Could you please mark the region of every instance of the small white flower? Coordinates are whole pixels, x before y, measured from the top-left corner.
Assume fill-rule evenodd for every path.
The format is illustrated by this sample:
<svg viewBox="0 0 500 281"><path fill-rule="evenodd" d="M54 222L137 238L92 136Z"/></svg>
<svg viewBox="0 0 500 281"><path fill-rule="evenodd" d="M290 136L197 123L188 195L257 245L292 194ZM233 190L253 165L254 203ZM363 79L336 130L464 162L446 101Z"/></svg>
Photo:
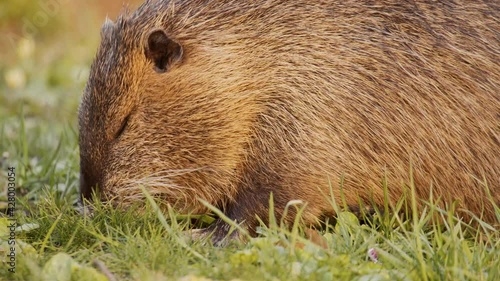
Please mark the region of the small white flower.
<svg viewBox="0 0 500 281"><path fill-rule="evenodd" d="M26 75L24 70L20 68L15 68L8 70L5 75L5 80L8 87L12 89L21 89L25 87L26 83Z"/></svg>
<svg viewBox="0 0 500 281"><path fill-rule="evenodd" d="M368 256L374 263L378 263L379 262L378 259L378 255L375 249L376 248L370 248L368 251Z"/></svg>
<svg viewBox="0 0 500 281"><path fill-rule="evenodd" d="M33 39L29 38L22 38L18 43L18 47L17 49L18 55L21 60L27 59L33 56L35 49L35 42Z"/></svg>

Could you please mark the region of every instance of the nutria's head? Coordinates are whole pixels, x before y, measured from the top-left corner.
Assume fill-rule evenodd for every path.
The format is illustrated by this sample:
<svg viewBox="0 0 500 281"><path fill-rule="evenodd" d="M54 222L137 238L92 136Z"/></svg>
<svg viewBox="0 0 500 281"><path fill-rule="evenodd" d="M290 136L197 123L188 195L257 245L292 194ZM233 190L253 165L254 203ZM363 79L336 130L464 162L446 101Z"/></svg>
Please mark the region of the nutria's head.
<svg viewBox="0 0 500 281"><path fill-rule="evenodd" d="M211 36L195 30L190 33L181 33L176 26L161 22L150 3L148 8L141 8L136 14L123 16L114 23L108 20L101 30L102 41L92 66L89 79L79 108L80 153L81 159L81 195L88 200L94 190L104 200L116 199L116 202L127 203L137 202L144 197L141 191L141 185L147 188L149 192L181 210L199 211L202 205L195 199L200 198L219 206L232 197L235 192L234 180L240 165L244 158L245 145L249 139L249 130L253 114L250 91L252 87L248 86L243 90L236 90L232 79L237 79L240 72L236 67L215 67L218 63L231 60L231 56L226 52L213 52L213 56L198 57L200 53L196 42L203 42L203 36ZM202 40L193 40L193 36L199 36ZM204 48L207 53L211 48Z"/></svg>

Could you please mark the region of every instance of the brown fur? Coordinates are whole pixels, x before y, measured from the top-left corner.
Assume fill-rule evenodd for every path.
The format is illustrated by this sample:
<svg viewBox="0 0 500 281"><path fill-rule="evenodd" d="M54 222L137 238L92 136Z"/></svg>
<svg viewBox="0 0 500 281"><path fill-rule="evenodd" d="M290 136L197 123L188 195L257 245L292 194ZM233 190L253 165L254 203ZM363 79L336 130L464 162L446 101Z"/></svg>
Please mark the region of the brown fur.
<svg viewBox="0 0 500 281"><path fill-rule="evenodd" d="M290 200L298 199L309 203L304 216L305 223L314 223L317 218L334 211L326 198L331 184L335 198L340 199L340 177L348 206L357 206L359 202L383 204L382 178L386 177L391 201L397 201L409 183L411 166L417 196L425 202L431 193L445 204L454 201L487 221L496 222L495 213L486 193L486 183L495 202L500 202L500 70L499 7L497 1L301 1L276 0L246 1L227 0L219 1L196 0L192 1L148 1L135 12L122 15L115 23L107 22L102 31L102 39L80 107L81 192L87 199L96 183L103 197L127 204L145 200L139 186L144 184L153 195L175 206L181 212L203 213L208 210L196 199L202 199L220 208L232 219L245 222L251 230L256 226L255 216L267 218L269 193L273 194L278 215ZM172 60L164 73L156 72L147 42L151 32L159 29L183 48L178 61Z"/></svg>

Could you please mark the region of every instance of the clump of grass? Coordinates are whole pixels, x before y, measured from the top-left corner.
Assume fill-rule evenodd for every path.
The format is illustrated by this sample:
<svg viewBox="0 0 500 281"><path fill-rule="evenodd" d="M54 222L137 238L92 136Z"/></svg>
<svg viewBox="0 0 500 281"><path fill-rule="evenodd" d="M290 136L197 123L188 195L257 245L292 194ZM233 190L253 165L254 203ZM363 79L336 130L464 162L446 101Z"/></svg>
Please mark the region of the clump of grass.
<svg viewBox="0 0 500 281"><path fill-rule="evenodd" d="M193 241L188 234L189 221L171 210L165 213L159 211L155 202L150 200L145 206L137 206L124 210L97 201L94 205L94 217L85 217L75 211L69 202L61 204L57 201L58 194L53 190L46 192L36 209L31 210L31 215L22 218L21 223L37 223L39 228L23 234L18 238L34 246L38 255L20 256L19 272L14 275L14 280L36 280L49 260L58 253L67 253L79 264L92 267L96 260L101 261L118 280L173 280L185 277L194 278L202 277L215 280L231 280L237 278L243 280L453 280L495 280L500 277L500 237L493 227L481 222L475 226L462 221L449 212L429 203L422 213L415 214L409 219L403 219L397 209L364 218L370 223L364 224L353 214L340 209L335 223L327 224L320 234L326 243L322 247L305 237L307 230L300 223L300 214L305 206L296 202L288 207L297 209L297 219L292 226L286 227L274 216L271 197L270 226L260 225L258 238L249 238L247 242L234 241L224 248L212 246L208 240ZM367 253L371 248L379 255L376 263L368 257ZM437 216L441 218L442 224L429 224ZM400 208L406 203L400 202L393 208ZM13 278L1 271L0 276ZM409 204L415 203L410 194Z"/></svg>

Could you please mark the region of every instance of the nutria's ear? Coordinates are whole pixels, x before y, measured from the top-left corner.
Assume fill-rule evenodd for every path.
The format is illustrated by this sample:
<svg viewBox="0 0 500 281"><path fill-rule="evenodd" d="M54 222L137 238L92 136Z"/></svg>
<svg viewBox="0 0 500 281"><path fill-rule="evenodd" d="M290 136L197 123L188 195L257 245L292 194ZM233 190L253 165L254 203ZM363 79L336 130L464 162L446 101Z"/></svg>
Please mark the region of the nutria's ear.
<svg viewBox="0 0 500 281"><path fill-rule="evenodd" d="M155 64L155 69L158 73L162 73L167 71L173 64L177 62L182 58L183 50L181 45L175 41L169 38L166 33L162 30L154 30L149 34L147 38L145 54L147 59L151 60Z"/></svg>

